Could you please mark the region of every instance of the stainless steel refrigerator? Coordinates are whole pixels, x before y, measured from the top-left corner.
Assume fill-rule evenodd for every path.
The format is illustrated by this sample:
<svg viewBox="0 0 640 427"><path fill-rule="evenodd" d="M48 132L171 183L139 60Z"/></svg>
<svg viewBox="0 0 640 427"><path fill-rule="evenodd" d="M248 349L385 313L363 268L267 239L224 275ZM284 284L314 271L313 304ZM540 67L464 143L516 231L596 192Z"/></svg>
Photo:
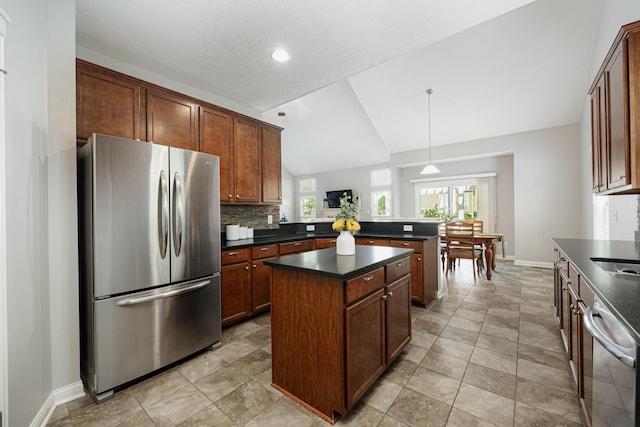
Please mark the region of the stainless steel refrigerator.
<svg viewBox="0 0 640 427"><path fill-rule="evenodd" d="M219 158L211 155L110 136L94 134L78 152L78 179L80 276L81 356L81 376L88 391L97 402L108 399L119 387L208 347L219 345L221 336L220 277Z"/></svg>

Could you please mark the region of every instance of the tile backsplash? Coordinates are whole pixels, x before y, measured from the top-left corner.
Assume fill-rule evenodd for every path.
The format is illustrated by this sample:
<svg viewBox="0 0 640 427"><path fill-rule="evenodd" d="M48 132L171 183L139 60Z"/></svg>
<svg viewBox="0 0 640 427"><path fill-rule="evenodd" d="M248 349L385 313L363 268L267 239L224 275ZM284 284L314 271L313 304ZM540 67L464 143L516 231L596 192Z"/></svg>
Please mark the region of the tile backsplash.
<svg viewBox="0 0 640 427"><path fill-rule="evenodd" d="M252 227L255 230L279 229L280 205L220 205L221 231L224 231L226 224L238 224L242 226ZM272 224L268 224L268 216L272 215Z"/></svg>

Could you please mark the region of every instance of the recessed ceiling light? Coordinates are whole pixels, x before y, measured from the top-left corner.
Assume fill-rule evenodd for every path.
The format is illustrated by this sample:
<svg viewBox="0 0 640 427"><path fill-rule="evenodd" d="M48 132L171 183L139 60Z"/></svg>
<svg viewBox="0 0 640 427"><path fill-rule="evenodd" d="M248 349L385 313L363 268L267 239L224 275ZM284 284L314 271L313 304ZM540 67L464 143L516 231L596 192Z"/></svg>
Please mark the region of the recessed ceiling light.
<svg viewBox="0 0 640 427"><path fill-rule="evenodd" d="M289 54L285 49L279 48L274 50L271 54L272 59L278 62L287 62L290 58Z"/></svg>

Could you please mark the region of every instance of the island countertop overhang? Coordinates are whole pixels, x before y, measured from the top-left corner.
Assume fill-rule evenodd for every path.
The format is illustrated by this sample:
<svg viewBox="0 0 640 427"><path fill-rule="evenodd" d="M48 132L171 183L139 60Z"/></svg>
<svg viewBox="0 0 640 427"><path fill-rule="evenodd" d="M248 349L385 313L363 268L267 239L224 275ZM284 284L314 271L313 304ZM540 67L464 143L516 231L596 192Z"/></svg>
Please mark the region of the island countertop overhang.
<svg viewBox="0 0 640 427"><path fill-rule="evenodd" d="M356 255L336 255L336 248L329 248L289 255L263 261L265 264L275 268L281 268L332 277L344 280L351 279L374 269L409 256L414 250L412 249L389 247L356 245Z"/></svg>

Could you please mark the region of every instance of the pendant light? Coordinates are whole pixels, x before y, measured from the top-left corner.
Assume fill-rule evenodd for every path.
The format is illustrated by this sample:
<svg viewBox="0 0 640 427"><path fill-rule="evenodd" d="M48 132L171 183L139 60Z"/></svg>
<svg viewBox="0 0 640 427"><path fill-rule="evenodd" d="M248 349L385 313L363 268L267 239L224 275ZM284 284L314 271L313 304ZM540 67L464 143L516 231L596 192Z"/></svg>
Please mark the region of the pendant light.
<svg viewBox="0 0 640 427"><path fill-rule="evenodd" d="M430 105L430 97L434 90L430 89L427 89L426 92L428 96L428 140L429 144L428 159L428 163L421 172L421 174L431 174L440 173L440 170L436 166L432 164L431 159L431 128Z"/></svg>

